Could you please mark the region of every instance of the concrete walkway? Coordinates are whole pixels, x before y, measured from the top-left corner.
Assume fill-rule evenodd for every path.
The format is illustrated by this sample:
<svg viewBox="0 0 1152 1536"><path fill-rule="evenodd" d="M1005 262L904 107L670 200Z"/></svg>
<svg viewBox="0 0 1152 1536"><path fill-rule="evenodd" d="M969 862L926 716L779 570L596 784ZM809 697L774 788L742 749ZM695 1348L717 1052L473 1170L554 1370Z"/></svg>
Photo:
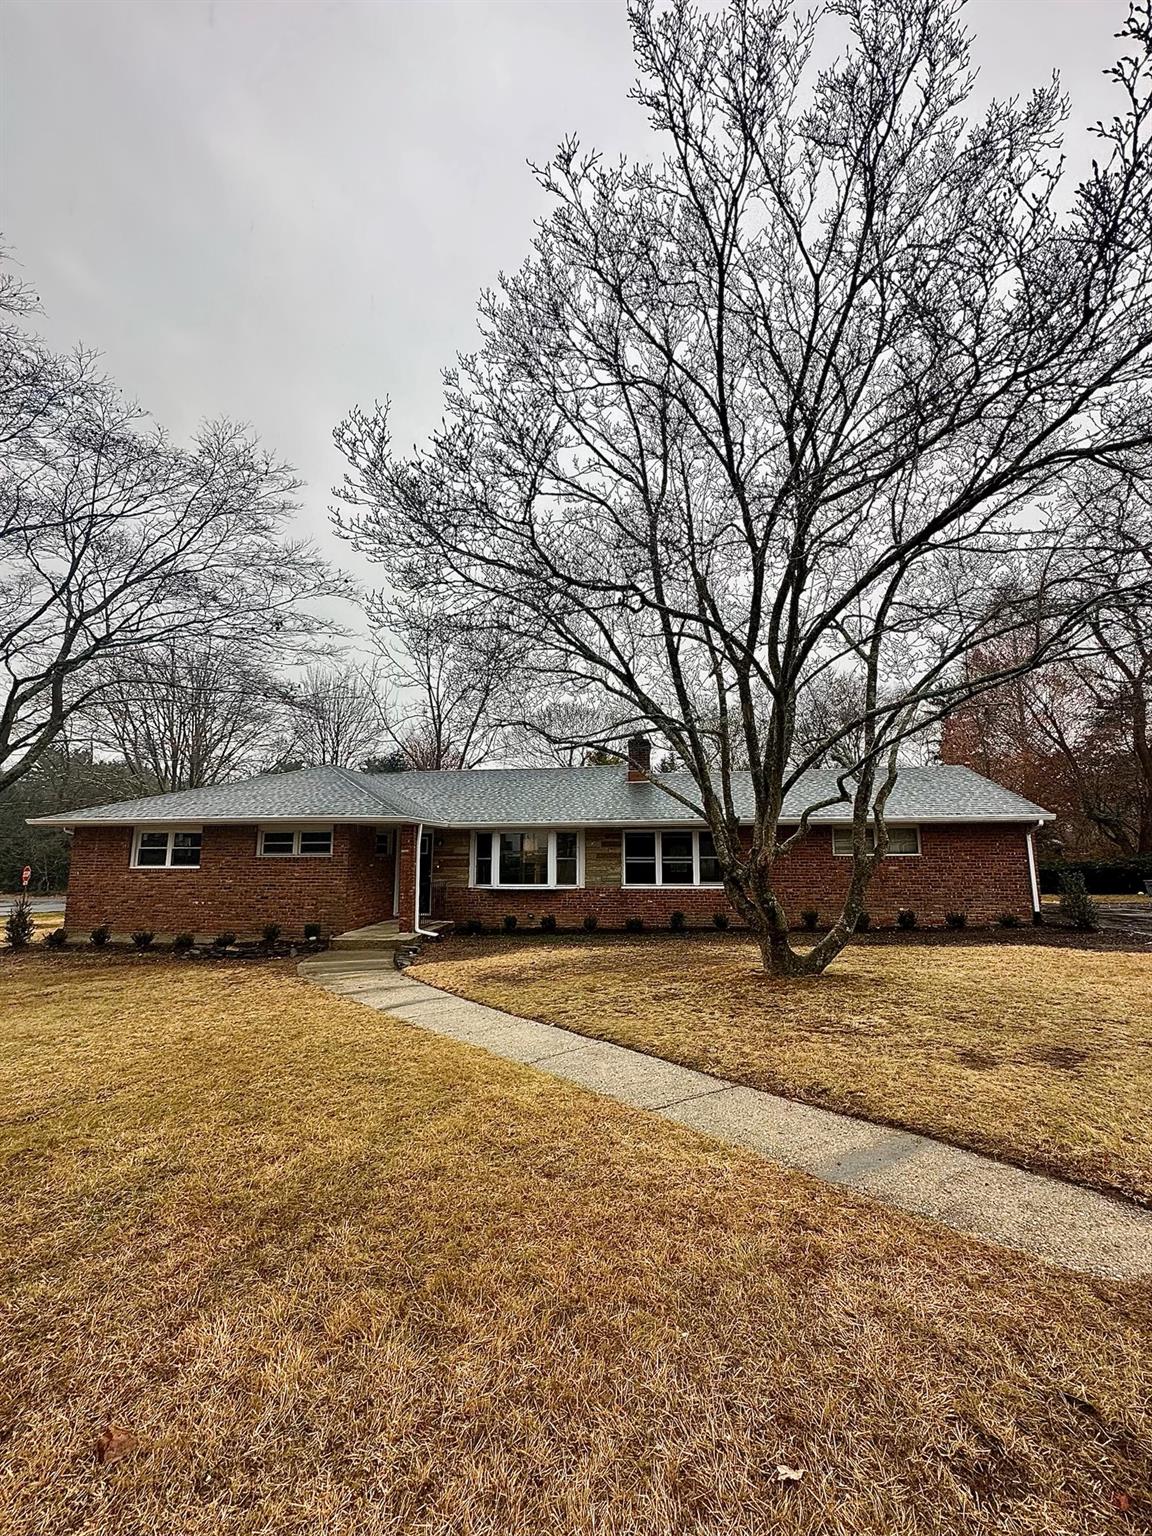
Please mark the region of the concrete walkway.
<svg viewBox="0 0 1152 1536"><path fill-rule="evenodd" d="M763 1091L741 1086L610 1043L593 1041L555 1026L522 1018L441 991L395 969L390 958L327 955L301 962L299 973L317 985L423 1028L525 1064L711 1136L950 1227L1070 1268L1126 1280L1152 1275L1152 1213L1054 1178L1038 1175L920 1136L805 1105Z"/></svg>

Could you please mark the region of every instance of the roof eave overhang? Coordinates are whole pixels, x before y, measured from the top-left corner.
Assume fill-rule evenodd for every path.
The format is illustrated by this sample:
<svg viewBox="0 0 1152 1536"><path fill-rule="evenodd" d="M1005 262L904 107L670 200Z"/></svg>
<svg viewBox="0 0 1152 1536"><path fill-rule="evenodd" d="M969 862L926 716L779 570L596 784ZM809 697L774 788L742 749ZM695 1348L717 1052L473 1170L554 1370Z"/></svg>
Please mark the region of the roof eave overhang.
<svg viewBox="0 0 1152 1536"><path fill-rule="evenodd" d="M701 817L668 818L664 817L529 819L502 821L482 818L438 819L416 814L330 815L264 815L235 813L227 815L78 817L61 816L26 818L26 824L72 830L84 826L245 825L304 824L341 825L421 825L436 830L488 830L519 829L529 826L585 829L641 827L692 827L704 824ZM890 825L911 824L1020 824L1041 825L1054 820L1054 814L1029 808L1018 811L983 815L935 814L907 814L885 818ZM809 818L809 826L852 826L852 818L819 815ZM800 816L780 817L780 826L799 826ZM751 818L739 818L740 825L751 825Z"/></svg>
<svg viewBox="0 0 1152 1536"><path fill-rule="evenodd" d="M313 814L267 815L233 813L226 815L146 815L103 817L58 816L26 818L26 825L55 827L70 830L86 826L132 826L271 825L280 823L298 826L313 823L319 825L396 825L415 824L417 817L393 813L366 815Z"/></svg>

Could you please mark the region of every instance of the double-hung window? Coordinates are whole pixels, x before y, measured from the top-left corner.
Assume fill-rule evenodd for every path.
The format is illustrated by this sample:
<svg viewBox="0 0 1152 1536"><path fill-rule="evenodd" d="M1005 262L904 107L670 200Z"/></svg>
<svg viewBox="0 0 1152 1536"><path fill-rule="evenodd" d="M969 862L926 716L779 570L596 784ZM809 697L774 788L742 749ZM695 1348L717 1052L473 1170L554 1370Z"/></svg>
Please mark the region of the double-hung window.
<svg viewBox="0 0 1152 1536"><path fill-rule="evenodd" d="M258 849L260 857L326 857L332 854L333 833L331 828L276 828L261 828Z"/></svg>
<svg viewBox="0 0 1152 1536"><path fill-rule="evenodd" d="M200 868L202 835L200 830L176 829L155 830L138 829L134 838L133 865L138 868Z"/></svg>
<svg viewBox="0 0 1152 1536"><path fill-rule="evenodd" d="M888 826L888 856L907 857L919 855L921 850L920 846L919 827L915 825ZM851 827L833 829L833 854L839 857L851 857L853 852L853 832ZM866 841L869 851L875 847L875 830L870 825L866 830Z"/></svg>
<svg viewBox="0 0 1152 1536"><path fill-rule="evenodd" d="M580 837L575 830L525 830L510 831L477 831L473 836L473 885L489 887L577 887L580 882Z"/></svg>
<svg viewBox="0 0 1152 1536"><path fill-rule="evenodd" d="M723 881L712 835L709 831L676 829L629 830L624 833L624 885L629 886L673 886L718 885Z"/></svg>

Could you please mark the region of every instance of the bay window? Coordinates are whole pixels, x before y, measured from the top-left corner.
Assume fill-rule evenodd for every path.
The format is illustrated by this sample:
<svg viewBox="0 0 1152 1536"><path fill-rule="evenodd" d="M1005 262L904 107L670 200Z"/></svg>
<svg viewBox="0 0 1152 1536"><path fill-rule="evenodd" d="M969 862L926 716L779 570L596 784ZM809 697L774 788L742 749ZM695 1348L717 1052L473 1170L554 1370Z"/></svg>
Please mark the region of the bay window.
<svg viewBox="0 0 1152 1536"><path fill-rule="evenodd" d="M525 830L510 831L479 831L473 834L473 886L535 888L579 886L580 880L580 835L574 830Z"/></svg>
<svg viewBox="0 0 1152 1536"><path fill-rule="evenodd" d="M624 832L623 867L623 883L627 886L672 886L719 885L723 881L712 835L709 831L681 829L650 830Z"/></svg>

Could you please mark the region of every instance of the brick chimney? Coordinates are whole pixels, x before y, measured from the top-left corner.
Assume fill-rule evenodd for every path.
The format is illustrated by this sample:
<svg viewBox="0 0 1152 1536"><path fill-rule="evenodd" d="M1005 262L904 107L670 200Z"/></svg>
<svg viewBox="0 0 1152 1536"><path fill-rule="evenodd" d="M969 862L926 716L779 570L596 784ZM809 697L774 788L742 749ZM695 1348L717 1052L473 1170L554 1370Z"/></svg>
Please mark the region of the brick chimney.
<svg viewBox="0 0 1152 1536"><path fill-rule="evenodd" d="M637 733L629 738L627 746L628 756L627 781L631 783L648 781L650 774L651 745L647 736Z"/></svg>

